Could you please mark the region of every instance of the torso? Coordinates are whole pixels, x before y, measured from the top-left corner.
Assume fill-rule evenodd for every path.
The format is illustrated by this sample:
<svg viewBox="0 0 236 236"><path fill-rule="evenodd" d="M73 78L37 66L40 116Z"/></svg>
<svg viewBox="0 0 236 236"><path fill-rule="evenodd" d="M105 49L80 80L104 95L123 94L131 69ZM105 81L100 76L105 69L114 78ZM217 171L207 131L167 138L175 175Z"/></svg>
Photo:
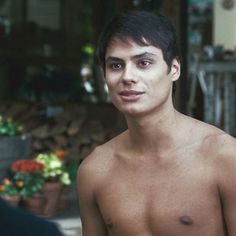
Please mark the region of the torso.
<svg viewBox="0 0 236 236"><path fill-rule="evenodd" d="M196 144L179 150L167 157L163 157L156 161L155 160L147 161L149 157L141 158L137 157L135 161L123 154L122 150L112 149L109 154L109 161L105 161L103 172L105 173L101 182L97 187L96 194L96 200L102 216L110 235L131 236L180 236L184 235L193 236L205 235L210 236L223 236L227 234L224 231L224 222L221 210L221 203L216 181L216 171L214 162L201 142Z"/></svg>

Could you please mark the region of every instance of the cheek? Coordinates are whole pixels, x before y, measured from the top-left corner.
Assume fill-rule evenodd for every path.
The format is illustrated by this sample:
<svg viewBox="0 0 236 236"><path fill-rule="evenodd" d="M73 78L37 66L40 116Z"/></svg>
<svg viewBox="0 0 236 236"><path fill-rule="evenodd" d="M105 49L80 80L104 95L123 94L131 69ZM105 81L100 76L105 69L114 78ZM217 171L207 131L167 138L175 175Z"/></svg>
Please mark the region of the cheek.
<svg viewBox="0 0 236 236"><path fill-rule="evenodd" d="M148 89L152 95L152 96L157 97L158 95L158 97L163 95L163 96L167 93L169 93L171 86L172 83L168 75L162 74L156 74L156 76L151 79L146 83L145 83L148 88Z"/></svg>
<svg viewBox="0 0 236 236"><path fill-rule="evenodd" d="M111 91L117 88L117 86L119 82L119 78L116 74L116 76L112 76L112 78L108 76L107 75L105 81L108 87L109 91Z"/></svg>
<svg viewBox="0 0 236 236"><path fill-rule="evenodd" d="M111 93L114 89L115 85L114 87L113 83L109 82L111 81L106 81L106 82L108 89L109 94L111 94Z"/></svg>
<svg viewBox="0 0 236 236"><path fill-rule="evenodd" d="M105 81L107 85L108 91L108 93L109 95L112 100L114 100L114 94L115 96L117 86L114 84L114 81L106 80Z"/></svg>
<svg viewBox="0 0 236 236"><path fill-rule="evenodd" d="M168 79L162 74L157 72L155 73L154 72L146 74L144 78L145 78L147 79L143 80L144 84L146 84L147 87L152 90L158 90L160 86L166 82L163 80Z"/></svg>

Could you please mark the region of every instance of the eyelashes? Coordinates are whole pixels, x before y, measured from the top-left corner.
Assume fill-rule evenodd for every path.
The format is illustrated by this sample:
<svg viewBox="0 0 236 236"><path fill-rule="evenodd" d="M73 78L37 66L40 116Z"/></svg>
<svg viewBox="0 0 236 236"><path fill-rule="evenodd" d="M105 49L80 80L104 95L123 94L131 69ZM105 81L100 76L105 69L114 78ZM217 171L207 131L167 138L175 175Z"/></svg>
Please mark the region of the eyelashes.
<svg viewBox="0 0 236 236"><path fill-rule="evenodd" d="M124 68L125 68L125 63L117 62L109 62L106 67L111 70L118 71ZM139 60L135 63L137 68L144 69L150 67L151 63L152 64L154 63L150 60Z"/></svg>
<svg viewBox="0 0 236 236"><path fill-rule="evenodd" d="M140 67L145 68L152 64L152 62L148 60L143 60L138 63Z"/></svg>

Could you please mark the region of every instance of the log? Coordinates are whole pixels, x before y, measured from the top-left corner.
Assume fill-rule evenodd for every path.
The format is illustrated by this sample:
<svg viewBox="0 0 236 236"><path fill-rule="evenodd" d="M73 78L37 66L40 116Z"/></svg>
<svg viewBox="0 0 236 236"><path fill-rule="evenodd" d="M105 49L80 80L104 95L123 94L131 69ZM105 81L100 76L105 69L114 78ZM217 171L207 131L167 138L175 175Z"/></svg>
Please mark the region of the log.
<svg viewBox="0 0 236 236"><path fill-rule="evenodd" d="M33 116L31 117L30 117L22 123L24 132L30 132L35 129L45 124L45 120L44 120L37 116L38 117Z"/></svg>
<svg viewBox="0 0 236 236"><path fill-rule="evenodd" d="M7 118L12 118L14 120L18 118L22 114L20 113L24 113L28 110L29 106L27 104L21 103L18 103L14 104L10 106L9 106L7 110L5 110L4 115Z"/></svg>
<svg viewBox="0 0 236 236"><path fill-rule="evenodd" d="M53 138L55 142L60 147L61 146L62 147L66 147L68 143L68 138L64 135L56 135L54 136L53 137Z"/></svg>
<svg viewBox="0 0 236 236"><path fill-rule="evenodd" d="M59 124L62 123L66 125L75 118L73 116L70 112L66 111L64 111L64 112L58 115L54 118L55 123Z"/></svg>
<svg viewBox="0 0 236 236"><path fill-rule="evenodd" d="M31 131L33 137L35 138L44 139L48 137L49 137L49 126L48 124L44 124Z"/></svg>
<svg viewBox="0 0 236 236"><path fill-rule="evenodd" d="M49 131L49 136L54 136L59 135L63 133L67 130L67 128L66 124L62 123L58 123L60 124L55 124L55 125L49 128L48 133Z"/></svg>
<svg viewBox="0 0 236 236"><path fill-rule="evenodd" d="M51 117L47 117L46 114L40 111L44 110L46 105L42 105L33 103L32 104L28 103L5 103L0 105L0 115L12 114L11 115L16 122L24 127L24 131L32 134L32 155L40 152L60 150L62 149L66 151L71 158L79 161L84 158L98 145L105 142L110 137L114 135L116 127L111 127L110 130L104 128L103 124L95 117L93 117L93 113L88 113L88 109L85 105L71 104L63 105L64 111L56 116Z"/></svg>
<svg viewBox="0 0 236 236"><path fill-rule="evenodd" d="M90 134L90 136L93 142L94 141L98 143L103 143L105 139L105 133L101 131L102 132L95 132Z"/></svg>
<svg viewBox="0 0 236 236"><path fill-rule="evenodd" d="M91 142L91 140L89 134L86 132L81 132L80 134L79 132L78 138L80 146L81 144L84 145L92 143Z"/></svg>
<svg viewBox="0 0 236 236"><path fill-rule="evenodd" d="M38 151L43 150L44 146L42 142L43 141L38 140L40 139L36 139L32 142L32 146L33 150Z"/></svg>
<svg viewBox="0 0 236 236"><path fill-rule="evenodd" d="M28 106L30 107L27 110L27 111L21 113L17 119L18 122L20 123L24 123L28 121L28 120L33 118L34 117L38 117L39 115L39 113L36 107L32 106Z"/></svg>
<svg viewBox="0 0 236 236"><path fill-rule="evenodd" d="M70 136L73 136L77 134L77 132L78 134L80 130L83 123L84 123L84 119L80 119L76 120L73 120L71 121L67 130L67 134Z"/></svg>
<svg viewBox="0 0 236 236"><path fill-rule="evenodd" d="M54 152L52 151L54 151L58 149L58 145L56 144L54 140L50 139L45 139L43 143L46 150Z"/></svg>

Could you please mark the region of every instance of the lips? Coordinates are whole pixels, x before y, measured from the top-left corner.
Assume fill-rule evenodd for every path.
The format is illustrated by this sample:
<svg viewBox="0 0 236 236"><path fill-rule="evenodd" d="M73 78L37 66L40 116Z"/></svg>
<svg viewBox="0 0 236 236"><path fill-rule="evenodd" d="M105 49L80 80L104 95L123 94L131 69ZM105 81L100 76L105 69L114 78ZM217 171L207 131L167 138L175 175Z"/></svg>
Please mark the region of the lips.
<svg viewBox="0 0 236 236"><path fill-rule="evenodd" d="M121 96L131 96L143 94L144 92L132 90L126 90L119 93Z"/></svg>
<svg viewBox="0 0 236 236"><path fill-rule="evenodd" d="M138 100L142 95L143 94L145 93L141 91L131 90L125 90L123 91L122 91L118 94L120 95L122 100L126 102L133 102Z"/></svg>

